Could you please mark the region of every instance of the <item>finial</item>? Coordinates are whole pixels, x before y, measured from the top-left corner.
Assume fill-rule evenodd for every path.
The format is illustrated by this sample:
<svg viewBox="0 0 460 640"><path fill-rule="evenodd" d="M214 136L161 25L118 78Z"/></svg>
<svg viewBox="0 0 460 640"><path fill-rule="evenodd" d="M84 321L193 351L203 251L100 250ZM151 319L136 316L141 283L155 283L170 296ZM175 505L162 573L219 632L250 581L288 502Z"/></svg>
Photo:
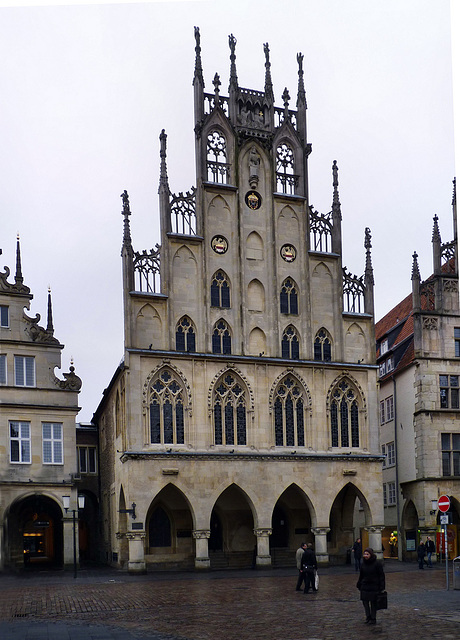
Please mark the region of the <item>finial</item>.
<svg viewBox="0 0 460 640"><path fill-rule="evenodd" d="M365 227L365 235L364 246L366 250L366 258L365 273L366 279L372 284L374 284L373 272L371 256L371 250L372 246L371 241L371 232L369 227Z"/></svg>
<svg viewBox="0 0 460 640"><path fill-rule="evenodd" d="M417 259L418 255L415 251L412 257L413 257L412 273L411 278L413 280L420 280L420 273Z"/></svg>
<svg viewBox="0 0 460 640"><path fill-rule="evenodd" d="M124 217L123 246L131 247L131 241L130 228L129 217L131 214L129 200L129 196L126 190L124 190L120 197L122 198L123 206L122 212L121 212Z"/></svg>
<svg viewBox="0 0 460 640"><path fill-rule="evenodd" d="M338 169L337 162L335 159L332 166L333 182L333 196L332 209L333 213L338 214L341 220L341 213L339 195L338 188L339 184L338 177Z"/></svg>
<svg viewBox="0 0 460 640"><path fill-rule="evenodd" d="M232 89L237 89L238 85L238 81L236 67L236 57L235 50L237 41L233 34L228 35L228 39L230 50L230 60L231 62L230 71L229 92L231 88Z"/></svg>
<svg viewBox="0 0 460 640"><path fill-rule="evenodd" d="M304 57L302 53L297 53L297 60L299 68L298 73L298 83L297 108L298 108L302 105L306 105L306 95L305 91L304 82L303 61Z"/></svg>
<svg viewBox="0 0 460 640"><path fill-rule="evenodd" d="M160 141L160 178L159 191L163 188L167 190L169 195L169 188L167 171L166 154L166 148L167 136L163 128L159 137Z"/></svg>
<svg viewBox="0 0 460 640"><path fill-rule="evenodd" d="M282 97L283 102L285 111L285 119L288 119L289 104L290 96L287 88L285 87Z"/></svg>
<svg viewBox="0 0 460 640"><path fill-rule="evenodd" d="M50 286L49 288L48 286L48 299L47 320L47 326L46 331L49 335L53 336L54 330L52 312L51 290Z"/></svg>
<svg viewBox="0 0 460 640"><path fill-rule="evenodd" d="M219 97L219 88L221 84L220 78L217 72L216 73L213 80L214 89L216 98L216 101L218 101Z"/></svg>
<svg viewBox="0 0 460 640"><path fill-rule="evenodd" d="M438 217L436 214L433 219L434 223L433 225L432 240L433 243L441 243L441 237L438 224Z"/></svg>
<svg viewBox="0 0 460 640"><path fill-rule="evenodd" d="M262 46L264 47L265 61L265 95L266 99L273 103L274 99L273 89L271 77L271 68L269 56L270 51L268 43L266 43Z"/></svg>
<svg viewBox="0 0 460 640"><path fill-rule="evenodd" d="M19 232L17 235L17 239L16 262L16 266L15 283L18 285L22 285L23 281L21 261L20 241Z"/></svg>
<svg viewBox="0 0 460 640"><path fill-rule="evenodd" d="M200 32L199 27L195 26L194 28L195 42L196 40L195 53L196 54L195 61L195 68L194 81L197 80L204 86L203 73L202 68L201 55L200 36Z"/></svg>
<svg viewBox="0 0 460 640"><path fill-rule="evenodd" d="M452 202L452 206L455 206L456 204L456 177L454 177L453 182L453 193Z"/></svg>

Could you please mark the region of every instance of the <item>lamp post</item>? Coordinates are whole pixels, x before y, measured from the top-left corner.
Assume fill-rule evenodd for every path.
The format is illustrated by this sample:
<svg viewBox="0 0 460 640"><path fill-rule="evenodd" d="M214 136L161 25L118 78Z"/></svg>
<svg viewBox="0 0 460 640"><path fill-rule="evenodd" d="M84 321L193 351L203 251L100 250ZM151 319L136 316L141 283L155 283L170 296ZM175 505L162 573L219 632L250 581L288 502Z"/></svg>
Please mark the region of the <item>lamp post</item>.
<svg viewBox="0 0 460 640"><path fill-rule="evenodd" d="M79 510L84 508L85 504L85 496L79 493L78 498L78 510L73 509L71 510L73 515L73 551L74 573L74 578L78 577L77 576L77 551L76 534L76 530L77 514ZM63 504L64 509L66 513L70 510L70 496L62 496Z"/></svg>

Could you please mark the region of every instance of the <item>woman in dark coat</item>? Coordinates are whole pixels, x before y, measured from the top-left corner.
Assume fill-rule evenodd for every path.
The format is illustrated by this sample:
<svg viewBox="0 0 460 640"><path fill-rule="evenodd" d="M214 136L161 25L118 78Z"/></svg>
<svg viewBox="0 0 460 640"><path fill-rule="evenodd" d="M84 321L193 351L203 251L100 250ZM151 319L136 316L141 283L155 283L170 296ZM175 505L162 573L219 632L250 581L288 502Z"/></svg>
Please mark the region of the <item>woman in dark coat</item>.
<svg viewBox="0 0 460 640"><path fill-rule="evenodd" d="M360 589L360 599L362 600L366 615L366 623L371 624L376 624L376 605L377 595L381 592L385 590L385 577L382 563L378 561L372 548L365 548L363 555L363 561L361 566L359 578L357 584L357 588Z"/></svg>

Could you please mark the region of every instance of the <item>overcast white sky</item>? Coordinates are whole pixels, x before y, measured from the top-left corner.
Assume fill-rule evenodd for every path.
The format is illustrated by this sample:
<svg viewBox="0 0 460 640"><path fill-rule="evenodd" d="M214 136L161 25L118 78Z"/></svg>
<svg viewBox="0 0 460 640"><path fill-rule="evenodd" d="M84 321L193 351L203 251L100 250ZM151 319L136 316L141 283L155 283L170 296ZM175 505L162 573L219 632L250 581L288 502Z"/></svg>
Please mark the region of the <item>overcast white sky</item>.
<svg viewBox="0 0 460 640"><path fill-rule="evenodd" d="M55 335L65 346L61 368L67 372L72 355L82 382L79 421L89 421L123 354L121 268L122 223L120 194L127 188L132 208L131 227L135 250L149 249L159 241L158 224L159 133L164 127L168 135L168 170L172 192L188 190L195 182L193 116L194 25L200 26L205 87L211 93L214 73L220 73L223 93L227 94L229 63L228 34L237 37L237 69L240 86L264 90L264 42L270 43L273 82L277 106L282 106L281 94L287 85L294 105L297 85L296 52L303 52L308 106L308 134L314 150L310 157L310 200L319 211L329 212L332 200L331 161L338 160L343 221L344 263L356 275L364 270L364 227L371 227L375 278L376 320L410 292L412 252L417 250L423 279L430 276L432 216L438 213L443 243L452 239L451 196L455 172L454 151L450 7L448 0L388 0L371 3L367 0L266 0L262 2L207 0L199 2L92 3L0 8L0 246L3 250L0 263L14 268L16 236L20 232L24 280L34 295L30 314L41 313L45 323L47 286L52 288Z"/></svg>

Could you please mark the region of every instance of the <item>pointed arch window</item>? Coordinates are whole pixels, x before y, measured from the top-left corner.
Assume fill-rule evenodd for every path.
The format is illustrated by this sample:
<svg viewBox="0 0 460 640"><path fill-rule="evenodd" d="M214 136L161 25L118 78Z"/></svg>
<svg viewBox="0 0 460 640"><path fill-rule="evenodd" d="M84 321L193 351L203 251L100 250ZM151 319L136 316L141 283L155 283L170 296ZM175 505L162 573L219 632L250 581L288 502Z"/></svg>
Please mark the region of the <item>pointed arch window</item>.
<svg viewBox="0 0 460 640"><path fill-rule="evenodd" d="M281 143L276 150L276 192L291 195L295 194L298 181L298 176L294 174L294 152L291 146L286 143Z"/></svg>
<svg viewBox="0 0 460 640"><path fill-rule="evenodd" d="M150 442L153 444L184 444L184 391L181 385L168 369L163 369L159 373L153 380L150 389L149 399L150 417Z"/></svg>
<svg viewBox="0 0 460 640"><path fill-rule="evenodd" d="M298 315L298 296L297 289L292 279L288 278L284 282L281 288L280 295L280 312L283 314L289 314Z"/></svg>
<svg viewBox="0 0 460 640"><path fill-rule="evenodd" d="M228 277L221 269L213 276L211 283L211 307L230 308L230 285Z"/></svg>
<svg viewBox="0 0 460 640"><path fill-rule="evenodd" d="M317 334L314 343L314 360L316 361L331 362L331 340L325 329L320 329Z"/></svg>
<svg viewBox="0 0 460 640"><path fill-rule="evenodd" d="M212 353L216 354L220 354L227 355L231 354L231 336L229 328L226 322L220 319L216 324L212 336Z"/></svg>
<svg viewBox="0 0 460 640"><path fill-rule="evenodd" d="M243 385L233 373L228 372L217 382L214 394L213 410L214 418L214 423L215 445L247 445L246 432L246 394Z"/></svg>
<svg viewBox="0 0 460 640"><path fill-rule="evenodd" d="M274 406L275 445L288 447L305 446L305 402L300 384L291 376L287 376L280 384L276 393Z"/></svg>
<svg viewBox="0 0 460 640"><path fill-rule="evenodd" d="M183 316L179 321L176 328L176 351L187 352L196 352L195 339L195 331L193 325L191 321L187 316Z"/></svg>
<svg viewBox="0 0 460 640"><path fill-rule="evenodd" d="M285 330L283 334L281 346L282 346L282 358L297 360L299 359L299 339L297 333L295 329L291 324Z"/></svg>
<svg viewBox="0 0 460 640"><path fill-rule="evenodd" d="M208 181L221 184L229 184L230 166L227 162L227 146L226 139L220 131L215 130L209 133L207 137L207 177Z"/></svg>
<svg viewBox="0 0 460 640"><path fill-rule="evenodd" d="M350 447L355 448L359 447L359 413L358 398L355 391L346 380L342 380L336 387L332 394L331 409L330 413L331 417L331 441L332 447Z"/></svg>

